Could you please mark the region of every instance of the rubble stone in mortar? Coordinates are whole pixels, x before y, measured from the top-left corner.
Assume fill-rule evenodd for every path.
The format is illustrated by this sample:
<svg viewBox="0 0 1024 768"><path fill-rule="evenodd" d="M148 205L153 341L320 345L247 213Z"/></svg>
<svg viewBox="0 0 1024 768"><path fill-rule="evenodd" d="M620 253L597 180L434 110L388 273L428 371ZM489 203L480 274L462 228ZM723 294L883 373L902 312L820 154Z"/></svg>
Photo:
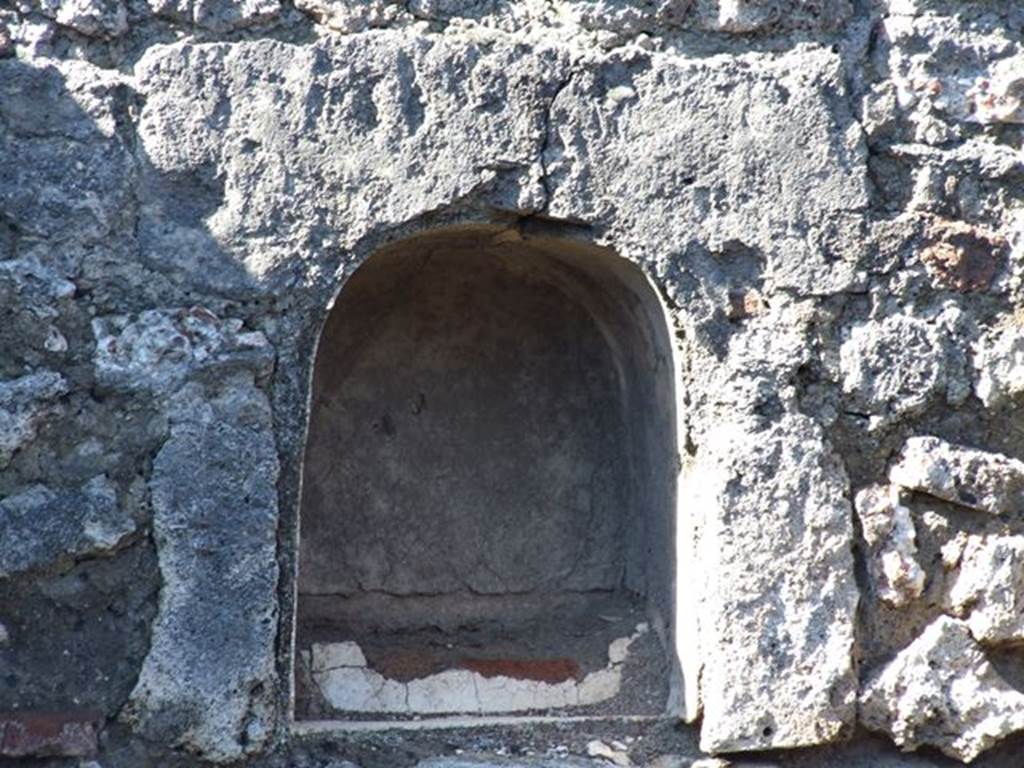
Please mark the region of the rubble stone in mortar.
<svg viewBox="0 0 1024 768"><path fill-rule="evenodd" d="M279 14L281 7L279 0L147 0L149 7L157 16L219 32L223 32L248 27L274 18Z"/></svg>
<svg viewBox="0 0 1024 768"><path fill-rule="evenodd" d="M968 763L1006 736L1024 729L1024 695L1014 689L995 671L970 633L967 623L942 615L926 628L923 633L868 682L861 696L861 719L868 728L888 733L899 746L909 750L925 745L938 747L946 754Z"/></svg>
<svg viewBox="0 0 1024 768"><path fill-rule="evenodd" d="M155 459L151 483L155 535L163 584L149 652L125 715L150 737L181 747L214 762L228 762L261 749L268 737L273 713L274 640L277 632L277 571L276 556L278 463L269 404L264 394L254 386L251 374L239 373L222 381L217 392L209 394L198 384L188 384L174 396L170 411L172 434Z"/></svg>
<svg viewBox="0 0 1024 768"><path fill-rule="evenodd" d="M970 392L965 356L956 342L960 312L950 305L936 316L928 318L899 314L868 321L853 328L840 350L840 366L843 390L851 399L853 406L870 414L872 426L880 426L903 416L918 412L941 396L951 403L961 403Z"/></svg>
<svg viewBox="0 0 1024 768"><path fill-rule="evenodd" d="M969 537L960 559L958 570L949 589L948 602L952 612L965 620L973 636L982 644L1024 643L1024 536L1014 536Z"/></svg>
<svg viewBox="0 0 1024 768"><path fill-rule="evenodd" d="M847 476L816 425L805 416L787 415L762 432L750 431L736 424L723 426L706 438L713 466L700 479L710 487L701 532L701 565L707 575L700 619L704 719L701 734L701 749L711 752L793 747L835 741L853 725L857 682L851 657L858 592L853 575L852 523Z"/></svg>
<svg viewBox="0 0 1024 768"><path fill-rule="evenodd" d="M144 311L136 317L110 316L94 319L93 326L96 343L94 359L97 379L102 385L118 391L145 390L171 393L191 375L204 368L215 367L222 371L232 367L252 370L261 375L270 372L274 357L273 350L262 333L242 331L243 321L235 319L222 320L205 308L194 306L189 308Z"/></svg>
<svg viewBox="0 0 1024 768"><path fill-rule="evenodd" d="M858 491L855 500L855 507L868 548L868 565L872 584L879 598L897 607L905 605L922 594L925 582L925 573L916 559L916 531L908 508L900 504L897 487L875 485Z"/></svg>
<svg viewBox="0 0 1024 768"><path fill-rule="evenodd" d="M559 34L563 39L581 31L602 32L602 41L617 40L642 33L655 33L684 28L747 34L796 30L834 30L848 18L851 8L849 0L550 0L544 2L513 0L468 1L436 0L414 0L404 3L393 0L300 0L295 5L329 28L348 33L396 23L405 24L417 19L533 31L547 28L548 34Z"/></svg>
<svg viewBox="0 0 1024 768"><path fill-rule="evenodd" d="M996 13L977 14L973 19L960 12L953 14L922 13L917 16L892 14L882 20L876 64L890 74L875 86L868 102L891 98L910 129L909 140L934 145L960 138L964 135L962 123L992 124L1024 121L1020 87L1024 70L1024 47L1012 24L1000 19Z"/></svg>
<svg viewBox="0 0 1024 768"><path fill-rule="evenodd" d="M84 36L117 37L128 30L126 6L122 0L41 0L39 6L42 14L53 19L59 24L71 28Z"/></svg>
<svg viewBox="0 0 1024 768"><path fill-rule="evenodd" d="M29 487L0 501L0 579L23 571L48 566L66 557L80 557L110 551L135 530L135 523L119 506L114 487L105 476L98 476L78 490L55 490L39 485Z"/></svg>
<svg viewBox="0 0 1024 768"><path fill-rule="evenodd" d="M977 374L975 393L986 407L992 407L1024 392L1024 329L1016 322L1010 322L982 338L975 347L974 364Z"/></svg>
<svg viewBox="0 0 1024 768"><path fill-rule="evenodd" d="M46 417L54 412L57 399L68 392L68 386L64 377L54 371L43 371L0 383L0 470L8 465L14 453L35 438L39 427Z"/></svg>
<svg viewBox="0 0 1024 768"><path fill-rule="evenodd" d="M923 436L908 439L897 463L892 466L889 473L890 481L905 488L919 491L964 506L996 515L1024 511L1024 462L1001 454L954 445L933 436Z"/></svg>

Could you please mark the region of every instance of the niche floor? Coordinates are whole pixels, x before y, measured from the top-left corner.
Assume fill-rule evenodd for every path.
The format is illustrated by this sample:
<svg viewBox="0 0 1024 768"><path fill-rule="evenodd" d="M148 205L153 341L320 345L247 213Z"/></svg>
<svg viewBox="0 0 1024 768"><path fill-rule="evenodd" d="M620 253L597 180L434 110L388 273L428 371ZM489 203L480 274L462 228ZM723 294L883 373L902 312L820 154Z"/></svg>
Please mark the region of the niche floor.
<svg viewBox="0 0 1024 768"><path fill-rule="evenodd" d="M434 601L439 620L434 625L369 627L365 600L343 607L324 605L320 616L311 608L300 627L297 709L302 719L395 719L439 715L487 715L521 713L545 713L658 715L665 711L670 675L662 643L633 597L621 594L497 600L497 605L473 611L476 617L470 620L465 602L455 611L446 611L442 601ZM391 601L374 615L398 613L404 600ZM446 618L461 613L466 621L446 626Z"/></svg>

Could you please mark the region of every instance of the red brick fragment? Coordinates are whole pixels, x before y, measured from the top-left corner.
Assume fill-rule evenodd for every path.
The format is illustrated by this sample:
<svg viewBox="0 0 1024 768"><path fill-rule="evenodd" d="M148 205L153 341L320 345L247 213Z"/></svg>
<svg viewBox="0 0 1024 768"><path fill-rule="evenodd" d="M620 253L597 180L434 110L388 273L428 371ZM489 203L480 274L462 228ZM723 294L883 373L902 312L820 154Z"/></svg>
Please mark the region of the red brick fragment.
<svg viewBox="0 0 1024 768"><path fill-rule="evenodd" d="M102 717L99 713L88 711L43 712L37 711L20 711L16 712L0 712L0 757L86 757L95 755L98 748L97 739Z"/></svg>
<svg viewBox="0 0 1024 768"><path fill-rule="evenodd" d="M997 233L964 222L933 218L926 225L924 234L925 246L920 253L921 260L930 273L941 286L962 292L979 291L988 288L1004 264L1007 241Z"/></svg>
<svg viewBox="0 0 1024 768"><path fill-rule="evenodd" d="M485 677L503 676L515 679L540 681L550 683L557 683L572 679L579 679L581 675L579 664L571 658L537 659L491 659L465 658L460 662L463 668L480 674Z"/></svg>

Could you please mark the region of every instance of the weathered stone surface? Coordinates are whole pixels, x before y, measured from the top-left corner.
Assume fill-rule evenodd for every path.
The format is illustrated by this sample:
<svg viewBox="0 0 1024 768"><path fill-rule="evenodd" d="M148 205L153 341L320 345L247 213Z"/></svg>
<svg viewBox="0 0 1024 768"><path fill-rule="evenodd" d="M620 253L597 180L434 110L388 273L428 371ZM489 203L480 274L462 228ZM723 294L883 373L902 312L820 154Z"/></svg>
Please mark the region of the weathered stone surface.
<svg viewBox="0 0 1024 768"><path fill-rule="evenodd" d="M5 127L0 132L0 213L5 221L17 222L20 239L42 238L54 243L72 243L75 249L106 241L133 211L131 184L134 174L133 160L118 131L118 124L126 118L125 78L81 62L55 62L27 63L17 59L0 59L0 119ZM57 261L52 249L47 255L48 261Z"/></svg>
<svg viewBox="0 0 1024 768"><path fill-rule="evenodd" d="M191 23L203 28L220 32L243 28L270 20L280 12L281 5L279 0L147 0L148 5L155 14L180 22Z"/></svg>
<svg viewBox="0 0 1024 768"><path fill-rule="evenodd" d="M753 0L696 0L697 18L701 27L712 30L736 33L762 32L773 29L835 29L847 20L852 10L850 0Z"/></svg>
<svg viewBox="0 0 1024 768"><path fill-rule="evenodd" d="M892 14L881 22L883 44L877 48L877 63L887 71L888 77L874 88L873 99L882 99L888 93L894 97L896 107L910 127L910 139L934 145L962 137L964 123L986 124L1022 121L1020 85L1024 47L1012 24L1005 23L997 14L984 13L980 7L967 14L920 13L915 15Z"/></svg>
<svg viewBox="0 0 1024 768"><path fill-rule="evenodd" d="M975 392L979 399L988 407L993 407L1024 392L1024 330L1015 322L1011 322L979 340L976 346L973 362L977 373Z"/></svg>
<svg viewBox="0 0 1024 768"><path fill-rule="evenodd" d="M467 42L383 32L362 38L336 38L303 48L266 41L237 45L164 46L151 51L137 68L140 87L148 96L139 127L140 141L153 169L141 193L145 199L140 231L149 259L186 281L233 291L294 283L296 267L309 260L308 267L332 249L351 247L371 231L380 231L470 196L496 206L528 212L543 205L539 157L545 134L544 110L563 76L565 57L551 48L527 53L498 41L486 47Z"/></svg>
<svg viewBox="0 0 1024 768"><path fill-rule="evenodd" d="M893 435L913 434L918 416L938 430L1016 454L1022 352L1014 309L1021 306L1022 251L997 249L1019 200L1022 28L1018 4L945 0L528 0L296 0L21 0L0 10L0 380L52 371L73 387L66 418L34 433L32 450L0 462L3 504L76 465L74 484L107 469L88 465L116 453L142 510L151 487L166 587L152 651L129 711L152 741L116 733L109 765L161 763L150 751L177 745L220 761L265 748L266 701L287 695L270 668L275 600L268 567L290 560L287 518L275 550L272 497L290 498L290 480L272 489L270 417L251 429L236 426L217 386L260 400L252 386L225 382L240 369L267 374L272 357L248 328L262 328L286 361L274 374L274 426L287 465L300 463L301 439L290 438L303 414L304 352L334 289L379 244L438 225L526 217L523 228L553 218L642 265L671 307L683 364L680 454L698 457L709 500L690 543L704 549L692 572L712 572L693 615L704 644L691 655L704 670L707 740L729 749L833 740L848 719L852 587L845 482L829 458L831 440L860 484L878 476ZM15 646L52 616L71 646L81 620L90 652L104 636L88 626L100 614L135 634L103 711L116 712L130 687L156 580L149 571L129 608L82 610L82 595L40 576L54 603L38 610L16 592L32 575L5 581L4 618ZM960 591L946 609L986 617L994 634L1013 636L1012 575L985 562L999 548L946 527L918 528ZM861 516L896 601L917 590L907 519L893 513ZM1021 509L987 458L978 478L969 463L920 489L968 505L979 482L985 506ZM109 428L121 409L163 407L175 396L173 434L154 466L152 441L132 440L135 427ZM0 673L0 693L26 695L56 676L79 683L67 661L54 672L43 653L18 657ZM247 553L227 529L241 526L245 482L259 485L259 524ZM231 570L259 584L234 602L216 597ZM873 741L858 765L930 764L896 757ZM247 320L181 318L176 308L197 304ZM892 628L907 634L914 607L892 612ZM976 727L951 715L945 740ZM891 224L900 243L883 247L874 235ZM945 217L942 231L920 230L921 216ZM792 753L779 763L812 766L819 757ZM967 374L976 327L986 333L974 349L975 382ZM87 328L94 317L100 346L94 353ZM45 418L64 391L41 402ZM125 584L135 561L115 567ZM441 757L436 763L501 763ZM979 528L1013 522L979 517ZM939 304L954 290L957 312Z"/></svg>
<svg viewBox="0 0 1024 768"><path fill-rule="evenodd" d="M298 6L327 27L343 32L359 32L371 27L422 20L515 30L527 35L545 34L587 40L587 33L598 33L596 40L607 46L639 35L665 33L685 29L744 34L784 33L795 30L830 31L837 29L849 18L852 8L849 0L558 0L554 2L511 0L413 0L404 4L393 0L300 0Z"/></svg>
<svg viewBox="0 0 1024 768"><path fill-rule="evenodd" d="M47 567L64 558L81 557L111 551L136 529L135 522L119 507L115 488L105 476L98 476L78 490L55 490L39 485L29 487L0 501L0 579L30 569Z"/></svg>
<svg viewBox="0 0 1024 768"><path fill-rule="evenodd" d="M34 439L43 421L55 412L58 399L68 391L68 383L59 373L46 371L23 376L12 380L0 382L0 469L6 467L15 452Z"/></svg>
<svg viewBox="0 0 1024 768"><path fill-rule="evenodd" d="M124 33L127 29L127 11L123 0L41 0L40 10L59 24L69 27L84 35L95 36L116 36Z"/></svg>
<svg viewBox="0 0 1024 768"><path fill-rule="evenodd" d="M551 134L543 155L551 192L546 214L587 223L621 218L624 231L616 246L628 254L632 246L641 248L671 283L685 281L675 273L708 251L746 253L749 260L763 264L764 285L817 295L859 283L858 262L862 247L856 212L867 204L862 136L846 107L836 96L845 89L838 58L821 51L808 51L759 60L754 71L731 61L691 61L668 58L611 57L568 82L552 105ZM801 138L821 130L833 131L838 140L825 147ZM742 116L753 102L759 103L755 126ZM725 264L699 270L708 283ZM669 176L664 173L667 161L674 168ZM630 200L628 214L622 207L623 200Z"/></svg>
<svg viewBox="0 0 1024 768"><path fill-rule="evenodd" d="M402 9L399 4L385 0L301 0L296 0L296 8L311 15L320 23L333 30L344 33L356 33L371 28L385 26L401 17Z"/></svg>
<svg viewBox="0 0 1024 768"><path fill-rule="evenodd" d="M907 415L917 413L938 400L954 403L962 402L970 392L964 352L954 342L960 317L960 311L950 304L932 318L895 314L855 326L840 349L840 366L843 390L851 399L854 408L870 413L872 426L880 426Z"/></svg>
<svg viewBox="0 0 1024 768"><path fill-rule="evenodd" d="M190 376L205 370L214 369L223 374L234 369L248 369L260 374L270 373L274 357L273 350L262 333L243 330L242 320L222 319L203 307L194 306L189 308L145 311L136 317L118 316L98 318L92 323L96 344L94 361L98 381L105 386L122 391L145 389L156 392L172 392Z"/></svg>
<svg viewBox="0 0 1024 768"><path fill-rule="evenodd" d="M196 753L213 762L227 762L262 748L269 736L273 715L274 640L277 635L277 569L276 554L278 462L267 399L243 373L225 379L216 392L207 395L195 384L184 387L174 402L170 437L155 459L151 484L154 526L163 585L149 653L124 716L150 736Z"/></svg>
<svg viewBox="0 0 1024 768"><path fill-rule="evenodd" d="M995 515L1015 513L1024 509L1024 462L1004 455L951 444L936 437L924 436L907 439L898 462L892 466L889 473L890 481L905 488L919 491L964 506Z"/></svg>
<svg viewBox="0 0 1024 768"><path fill-rule="evenodd" d="M908 508L899 503L898 488L876 485L860 490L855 497L855 507L867 547L868 564L873 586L879 598L897 607L904 605L921 595L925 582L925 574L917 560L916 531Z"/></svg>
<svg viewBox="0 0 1024 768"><path fill-rule="evenodd" d="M868 728L888 733L900 747L910 750L922 745L936 746L948 755L968 763L1007 735L1024 729L1024 695L1010 687L986 659L964 622L943 615L929 625L919 637L867 683L861 695L861 719Z"/></svg>
<svg viewBox="0 0 1024 768"><path fill-rule="evenodd" d="M949 588L948 601L951 612L964 619L975 639L984 644L1010 644L1024 642L1024 535L968 537L959 559L958 568Z"/></svg>
<svg viewBox="0 0 1024 768"><path fill-rule="evenodd" d="M762 432L747 432L735 425L721 427L705 444L714 456L703 479L711 492L704 504L700 547L706 582L700 620L704 718L701 733L701 748L707 751L734 751L798 746L834 740L853 725L857 682L851 656L858 591L853 577L852 522L847 476L816 426L806 417L788 414Z"/></svg>

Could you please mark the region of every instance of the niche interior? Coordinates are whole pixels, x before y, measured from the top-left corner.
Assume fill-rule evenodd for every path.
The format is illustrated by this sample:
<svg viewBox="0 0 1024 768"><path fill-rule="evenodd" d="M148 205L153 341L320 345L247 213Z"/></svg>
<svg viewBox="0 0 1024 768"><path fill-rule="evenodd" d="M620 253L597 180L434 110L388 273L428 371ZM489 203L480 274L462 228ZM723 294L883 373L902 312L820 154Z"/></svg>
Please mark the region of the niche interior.
<svg viewBox="0 0 1024 768"><path fill-rule="evenodd" d="M678 469L672 339L658 295L638 267L609 251L570 239L456 230L417 237L376 252L342 288L322 330L314 368L301 500L296 640L296 718L308 720L386 720L428 716L544 714L660 714L670 703L673 678L676 480Z"/></svg>

